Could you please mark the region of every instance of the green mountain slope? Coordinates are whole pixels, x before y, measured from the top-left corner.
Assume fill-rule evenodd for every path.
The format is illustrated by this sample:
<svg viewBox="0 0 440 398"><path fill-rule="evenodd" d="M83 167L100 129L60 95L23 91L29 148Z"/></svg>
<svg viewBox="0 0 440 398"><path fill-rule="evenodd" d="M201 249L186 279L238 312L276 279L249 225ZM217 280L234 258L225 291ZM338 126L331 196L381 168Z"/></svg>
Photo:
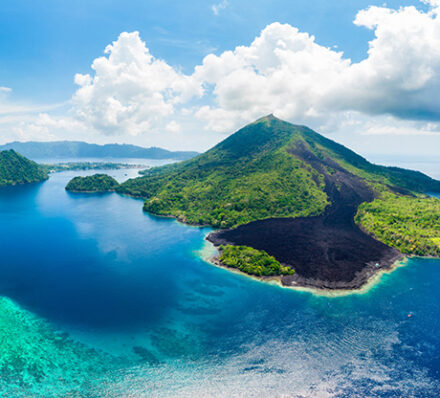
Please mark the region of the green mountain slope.
<svg viewBox="0 0 440 398"><path fill-rule="evenodd" d="M119 189L121 192L146 198L145 210L162 215L173 215L184 221L195 224L207 224L224 227L245 223L258 219L276 216L305 216L320 214L327 204L326 196L323 190L324 183L318 172L307 168L301 160L287 153L285 148L291 138L291 132L279 129L273 130L269 123L261 122L249 126L224 141L206 153L186 162L149 170L145 176L125 182Z"/></svg>
<svg viewBox="0 0 440 398"><path fill-rule="evenodd" d="M19 154L13 150L0 151L0 186L22 184L42 181L48 178L47 172L40 166L36 163Z"/></svg>
<svg viewBox="0 0 440 398"><path fill-rule="evenodd" d="M345 147L330 140L307 128L282 121L270 115L243 128L205 153L187 161L148 170L145 176L129 180L117 188L118 192L146 198L144 209L154 214L172 216L191 224L206 224L218 227L230 227L265 218L310 216L321 214L330 202L325 191L325 177L340 169L361 178L379 191L389 190L402 193L440 191L440 183L421 173L395 168L374 165Z"/></svg>

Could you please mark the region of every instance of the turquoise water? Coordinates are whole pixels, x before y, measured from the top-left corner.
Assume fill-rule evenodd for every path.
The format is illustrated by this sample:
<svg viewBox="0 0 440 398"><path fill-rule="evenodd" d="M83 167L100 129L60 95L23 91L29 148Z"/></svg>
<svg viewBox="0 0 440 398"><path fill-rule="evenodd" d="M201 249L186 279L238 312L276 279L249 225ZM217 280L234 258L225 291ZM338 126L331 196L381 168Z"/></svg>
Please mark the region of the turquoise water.
<svg viewBox="0 0 440 398"><path fill-rule="evenodd" d="M189 227L170 219L153 217L143 213L141 201L115 194L92 195L70 194L64 191L65 183L78 172L53 174L49 180L41 184L0 189L0 297L0 395L8 397L33 396L56 397L363 397L432 397L440 395L440 288L440 260L414 259L391 274L383 275L379 284L364 294L341 297L325 297L264 284L207 264L198 253L204 246L203 239L210 229ZM121 180L135 174L135 169L109 172Z"/></svg>

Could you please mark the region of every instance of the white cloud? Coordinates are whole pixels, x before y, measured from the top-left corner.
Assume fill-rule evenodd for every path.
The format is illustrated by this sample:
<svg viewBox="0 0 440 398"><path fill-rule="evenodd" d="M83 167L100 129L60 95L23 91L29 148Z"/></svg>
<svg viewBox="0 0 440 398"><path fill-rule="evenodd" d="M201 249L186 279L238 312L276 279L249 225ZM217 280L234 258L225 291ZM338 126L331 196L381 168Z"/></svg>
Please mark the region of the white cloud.
<svg viewBox="0 0 440 398"><path fill-rule="evenodd" d="M207 129L220 131L232 128L263 114L272 112L281 117L301 123L311 123L318 124L335 112L357 111L373 115L390 114L400 118L428 120L440 120L440 21L436 8L426 13L410 6L395 10L384 7L371 7L359 12L354 21L355 25L374 30L375 37L369 44L368 56L362 62L354 63L340 52L319 45L313 37L287 24L274 23L266 27L250 46L239 46L233 51L227 51L218 56L211 54L205 58L202 65L197 67L195 74L202 82L213 85L213 92L216 102L213 106L205 106L196 113L198 117L207 122Z"/></svg>
<svg viewBox="0 0 440 398"><path fill-rule="evenodd" d="M32 117L28 116L18 115L14 117L0 118L0 126L5 124L10 126L11 132L15 135L14 140L19 140L24 141L28 140L47 141L51 141L61 139L65 139L65 137L59 135L59 132L66 133L75 140L88 140L89 135L89 131L88 127L76 119L74 118L64 116L60 117L52 116L46 113L40 113L37 115Z"/></svg>
<svg viewBox="0 0 440 398"><path fill-rule="evenodd" d="M26 129L30 132L35 136L39 136L40 134L46 136L51 136L53 132L61 130L62 131L69 131L79 133L82 131L87 130L87 126L83 124L79 121L73 118L61 117L54 117L46 113L40 113L30 124L26 125Z"/></svg>
<svg viewBox="0 0 440 398"><path fill-rule="evenodd" d="M41 118L40 115L45 115L49 116L48 112L65 111L66 107L68 110L68 103L48 104L37 104L23 103L12 101L1 95L0 90L0 138L1 142L6 142L15 140L48 139L47 132L53 139L54 135L53 127L57 127L52 123L51 126L47 119ZM41 126L47 123L48 125L44 132L43 129L34 129L37 125ZM59 119L64 120L69 119L62 115Z"/></svg>
<svg viewBox="0 0 440 398"><path fill-rule="evenodd" d="M373 154L404 155L415 157L421 160L426 156L432 156L438 159L438 148L440 148L440 123L435 122L413 121L399 119L390 115L380 115L372 117L368 115L357 112L344 112L340 119L333 125L324 125L320 131L331 133L331 138L342 143L360 154L368 157ZM393 160L390 157L388 164Z"/></svg>
<svg viewBox="0 0 440 398"><path fill-rule="evenodd" d="M351 102L353 107L358 110L375 114L388 113L399 117L411 119L440 119L440 99L437 94L440 89L440 20L438 14L434 12L423 13L414 7L405 7L396 11L385 8L371 7L358 13L354 22L357 26L364 26L375 30L375 38L370 42L368 56L364 61L352 65L348 74L344 76L339 93L340 98Z"/></svg>
<svg viewBox="0 0 440 398"><path fill-rule="evenodd" d="M219 3L212 5L211 10L212 8L213 13L217 16L218 16L221 10L225 9L228 5L229 4L228 0L224 0Z"/></svg>
<svg viewBox="0 0 440 398"><path fill-rule="evenodd" d="M424 3L432 6L433 8L440 7L440 0L420 0Z"/></svg>
<svg viewBox="0 0 440 398"><path fill-rule="evenodd" d="M181 127L177 122L173 121L170 121L166 126L166 130L172 133L175 133L180 132L181 128Z"/></svg>
<svg viewBox="0 0 440 398"><path fill-rule="evenodd" d="M360 131L360 134L365 135L379 135L412 136L435 136L440 137L440 129L437 124L432 130L427 126L416 127L411 125L400 126L395 124L391 125L387 124L382 125L380 124L376 124L374 125L370 125L362 126L362 131Z"/></svg>
<svg viewBox="0 0 440 398"><path fill-rule="evenodd" d="M295 28L287 24L273 23L265 28L249 47L241 46L232 51L225 52L219 56L211 55L205 57L202 65L197 67L194 75L203 82L214 85L213 93L217 101L217 106L205 106L196 115L207 122L207 128L217 131L228 130L240 124L265 114L274 112L280 117L298 121L319 116L322 109L321 101L329 95L334 81L339 79L349 67L349 61L342 58L342 53L333 51L317 44L313 36L300 32Z"/></svg>
<svg viewBox="0 0 440 398"><path fill-rule="evenodd" d="M43 104L35 105L37 104L27 104L12 102L8 102L0 101L0 116L6 115L10 115L19 114L28 115L34 113L46 112L54 110L64 106L68 103Z"/></svg>
<svg viewBox="0 0 440 398"><path fill-rule="evenodd" d="M12 91L12 89L8 87L2 86L0 86L0 93L8 93Z"/></svg>
<svg viewBox="0 0 440 398"><path fill-rule="evenodd" d="M191 98L202 94L201 85L190 76L186 76L170 66L165 62L152 56L137 32L129 33L123 32L119 38L105 49L106 56L95 59L92 65L93 75L76 74L75 81L80 87L73 97L74 111L78 119L89 125L94 129L110 135L123 133L131 135L137 135L162 128L164 119L172 117L178 104L183 103Z"/></svg>

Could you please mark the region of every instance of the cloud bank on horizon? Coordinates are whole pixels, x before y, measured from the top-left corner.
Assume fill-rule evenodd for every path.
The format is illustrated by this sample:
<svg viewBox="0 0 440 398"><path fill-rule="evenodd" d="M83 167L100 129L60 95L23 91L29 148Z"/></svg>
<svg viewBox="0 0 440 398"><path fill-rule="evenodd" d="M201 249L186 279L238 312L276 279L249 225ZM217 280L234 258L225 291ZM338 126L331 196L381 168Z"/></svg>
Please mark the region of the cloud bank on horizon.
<svg viewBox="0 0 440 398"><path fill-rule="evenodd" d="M95 59L88 74L76 74L74 78L78 87L65 111L60 114L48 112L11 118L9 113L0 124L9 124L16 137L34 139L80 138L81 134L110 137L123 141L125 137L150 137L154 144L168 147L186 142L188 148L200 149L213 143L210 137L232 132L243 125L269 113L295 123L308 125L323 132L345 132L350 134L389 135L440 135L440 10L440 0L426 0L430 10L423 11L411 6L394 9L373 6L358 12L353 24L374 31L366 59L356 63L345 57L342 52L320 45L313 36L287 24L273 23L265 27L249 46L242 45L218 55L210 54L189 75L153 56L138 32L122 32L116 41L106 47L104 55ZM5 104L9 88L0 87L0 102ZM218 4L215 14L221 10L223 2Z"/></svg>

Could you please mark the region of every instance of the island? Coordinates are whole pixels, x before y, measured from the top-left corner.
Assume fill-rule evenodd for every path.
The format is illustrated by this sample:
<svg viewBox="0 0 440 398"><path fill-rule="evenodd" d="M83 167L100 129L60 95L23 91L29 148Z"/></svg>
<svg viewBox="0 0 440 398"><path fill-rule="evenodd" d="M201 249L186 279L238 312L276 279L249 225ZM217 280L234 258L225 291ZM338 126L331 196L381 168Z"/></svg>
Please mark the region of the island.
<svg viewBox="0 0 440 398"><path fill-rule="evenodd" d="M162 148L154 147L147 148L128 144L109 144L101 145L78 141L59 141L41 142L35 141L21 142L15 141L0 146L0 150L7 150L12 149L31 159L62 159L83 158L118 159L116 158L159 159L166 159L183 160L191 158L199 154L193 151L170 151Z"/></svg>
<svg viewBox="0 0 440 398"><path fill-rule="evenodd" d="M48 178L47 172L44 168L11 149L9 150L0 151L0 186L23 184L41 182Z"/></svg>
<svg viewBox="0 0 440 398"><path fill-rule="evenodd" d="M65 188L67 191L74 192L90 193L109 192L113 192L119 187L119 183L113 178L105 174L94 174L94 175L82 177L75 177L69 181Z"/></svg>
<svg viewBox="0 0 440 398"><path fill-rule="evenodd" d="M212 260L216 264L263 279L277 279L283 286L339 290L361 289L378 271L388 270L406 255L438 255L440 228L439 218L440 200L428 197L424 192L440 192L440 182L420 172L372 164L354 152L304 126L294 125L270 115L260 119L236 132L207 152L189 160L147 170L143 176L129 180L115 187L114 191L145 199L144 210L152 214L175 217L180 221L193 225L208 225L217 229L206 238L219 249L219 256Z"/></svg>
<svg viewBox="0 0 440 398"><path fill-rule="evenodd" d="M40 165L49 173L61 172L65 171L88 170L107 170L130 169L136 169L145 170L149 168L149 166L141 164L120 163L108 162L59 162L61 163L45 164Z"/></svg>

